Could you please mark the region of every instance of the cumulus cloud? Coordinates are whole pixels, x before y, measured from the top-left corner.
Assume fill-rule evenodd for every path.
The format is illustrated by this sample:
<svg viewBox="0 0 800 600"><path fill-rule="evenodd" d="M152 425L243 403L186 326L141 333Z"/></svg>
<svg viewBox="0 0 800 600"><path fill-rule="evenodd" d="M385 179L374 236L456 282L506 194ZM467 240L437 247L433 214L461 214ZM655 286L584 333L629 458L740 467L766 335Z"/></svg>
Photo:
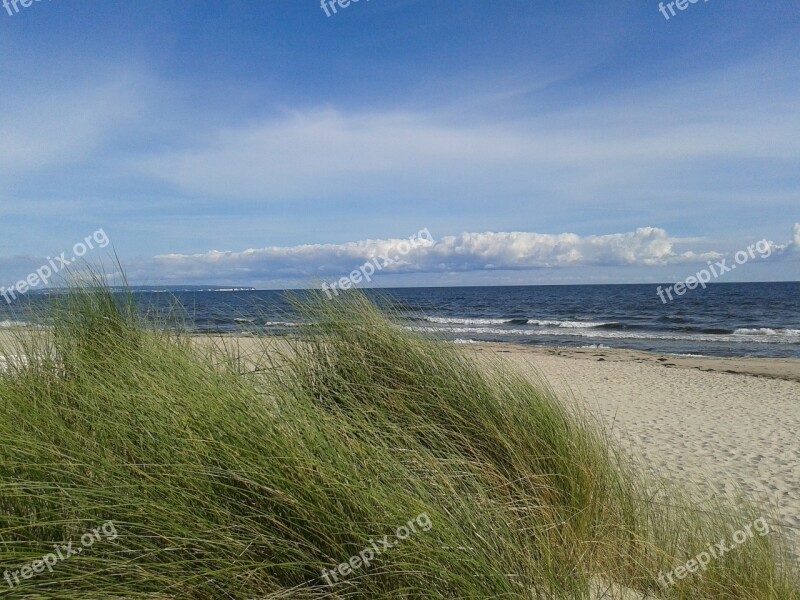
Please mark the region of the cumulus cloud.
<svg viewBox="0 0 800 600"><path fill-rule="evenodd" d="M244 280L264 280L336 277L346 274L366 262L376 260L383 264L386 257L396 259L382 267L384 273L443 273L500 270L521 270L591 266L662 266L698 262L720 258L722 254L715 252L676 251L676 247L682 240L671 238L663 228L643 227L632 232L583 237L573 233L547 234L528 232L496 232L466 233L436 239L422 234L407 250L402 239L367 240L342 244L322 244L252 249L241 251L216 251L191 255L175 254L156 256L152 267L156 272L172 274L182 281L210 279L222 276Z"/></svg>
<svg viewBox="0 0 800 600"><path fill-rule="evenodd" d="M291 246L273 246L235 251L214 250L197 254L167 254L128 262L128 278L138 284L165 285L201 284L256 285L260 287L295 287L340 279L369 262L382 267L375 270L390 283L408 282L421 280L433 285L447 281L491 284L498 281L516 281L527 272L533 272L549 281L586 281L587 272L596 281L605 268L615 270L617 279L624 270L638 279L672 275L684 269L681 265L696 265L723 258L749 246L743 241L723 252L709 251L708 240L670 236L664 228L642 227L630 232L583 236L573 233L554 234L518 231L506 232L469 232L437 238L426 229L406 238L369 239L338 244L310 244ZM781 243L763 239L757 243L768 245L770 262L776 264L794 261L800 254L800 223L794 223L792 240ZM0 273L15 281L42 263L41 258L30 256L0 257ZM663 270L676 265L677 271Z"/></svg>
<svg viewBox="0 0 800 600"><path fill-rule="evenodd" d="M793 238L785 243L779 243L769 240L761 240L769 245L770 255L791 259L796 255L800 254L800 223L795 223L793 226Z"/></svg>

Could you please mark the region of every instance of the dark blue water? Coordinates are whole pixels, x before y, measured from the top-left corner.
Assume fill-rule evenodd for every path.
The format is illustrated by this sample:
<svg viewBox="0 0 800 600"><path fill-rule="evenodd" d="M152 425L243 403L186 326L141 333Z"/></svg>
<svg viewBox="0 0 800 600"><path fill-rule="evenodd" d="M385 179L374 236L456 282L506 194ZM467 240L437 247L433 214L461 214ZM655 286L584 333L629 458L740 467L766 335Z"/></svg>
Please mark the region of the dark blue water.
<svg viewBox="0 0 800 600"><path fill-rule="evenodd" d="M366 292L384 306L389 301L398 308L406 326L418 331L433 333L459 343L501 342L550 346L627 348L665 353L721 356L800 357L800 282L786 283L711 284L706 290L696 289L666 305L659 299L654 285L535 286L516 287L410 288ZM135 297L148 310L162 314L176 301L183 307L189 328L193 331L277 335L291 334L299 319L279 291L209 291L192 290L167 292L137 291ZM0 322L28 321L25 305L0 308ZM24 301L35 305L47 300L43 295L32 294Z"/></svg>

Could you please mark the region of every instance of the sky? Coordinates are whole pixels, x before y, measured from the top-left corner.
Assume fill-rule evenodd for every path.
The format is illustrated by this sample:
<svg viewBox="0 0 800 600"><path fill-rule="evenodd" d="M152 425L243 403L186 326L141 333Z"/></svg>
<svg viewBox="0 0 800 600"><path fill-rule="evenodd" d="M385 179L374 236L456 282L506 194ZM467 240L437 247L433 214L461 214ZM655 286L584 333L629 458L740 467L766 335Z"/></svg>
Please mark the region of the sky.
<svg viewBox="0 0 800 600"><path fill-rule="evenodd" d="M132 283L144 285L235 285L272 289L335 281L384 252L395 258L373 277L376 286L669 282L682 280L709 264L764 241L771 251L724 275L726 281L799 280L800 256L800 4L795 0L700 0L672 10L651 0L547 1L362 0L323 8L318 0L135 1L27 0L0 9L0 282L9 287L102 229L111 243L86 252L84 261L109 261L115 252ZM399 243L413 238L404 254Z"/></svg>

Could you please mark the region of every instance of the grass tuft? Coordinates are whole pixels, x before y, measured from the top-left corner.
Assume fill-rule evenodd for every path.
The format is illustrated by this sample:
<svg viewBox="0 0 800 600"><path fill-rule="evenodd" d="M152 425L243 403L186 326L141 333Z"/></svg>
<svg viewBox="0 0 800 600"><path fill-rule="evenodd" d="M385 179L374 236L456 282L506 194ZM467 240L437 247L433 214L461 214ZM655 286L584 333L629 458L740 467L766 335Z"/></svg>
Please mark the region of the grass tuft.
<svg viewBox="0 0 800 600"><path fill-rule="evenodd" d="M309 325L296 340L252 340L259 348L244 355L230 345L212 345L143 321L129 295L112 293L99 282L73 289L48 314L49 328L21 331L0 353L25 357L0 373L0 570L12 573L103 524L111 521L117 536L98 540L80 553L12 586L0 579L0 598L230 598L664 598L799 599L791 556L778 535L756 536L699 572L664 590L655 579L761 515L746 505L693 507L671 484L648 481L620 455L603 430L586 415L563 403L543 384L536 384L498 364L478 364L457 348L404 330L356 292L331 301L319 296L296 304ZM431 524L329 585L322 575L424 513Z"/></svg>

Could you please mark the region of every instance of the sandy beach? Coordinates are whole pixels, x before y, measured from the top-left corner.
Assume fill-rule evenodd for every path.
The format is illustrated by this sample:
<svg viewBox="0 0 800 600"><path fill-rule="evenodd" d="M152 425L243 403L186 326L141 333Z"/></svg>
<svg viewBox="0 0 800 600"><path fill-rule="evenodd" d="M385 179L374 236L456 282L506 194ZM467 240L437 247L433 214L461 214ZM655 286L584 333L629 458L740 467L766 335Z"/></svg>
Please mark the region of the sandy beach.
<svg viewBox="0 0 800 600"><path fill-rule="evenodd" d="M575 349L538 347L507 344L466 344L463 350L481 360L502 359L533 379L543 377L563 400L576 402L598 418L619 442L622 448L656 476L665 476L707 497L722 495L733 499L740 495L770 506L800 550L800 411L800 360L747 358L686 357L619 349ZM214 338L229 348L235 341L244 357L258 346L255 338L224 336ZM201 336L196 339L207 344L212 338Z"/></svg>
<svg viewBox="0 0 800 600"><path fill-rule="evenodd" d="M643 466L680 483L698 486L710 496L721 494L734 498L739 494L772 505L795 542L795 552L800 546L800 456L800 364L798 360L661 356L657 354L613 349L548 349L483 343L469 348L480 356L502 357L530 376L543 375L561 397L572 398L599 418L632 456L641 457Z"/></svg>
<svg viewBox="0 0 800 600"><path fill-rule="evenodd" d="M563 400L574 401L597 417L619 442L624 451L657 476L667 477L705 497L723 496L734 499L740 496L771 506L772 523L786 525L785 531L795 540L796 553L800 555L800 441L800 360L747 358L686 357L619 349L576 349L536 347L507 344L465 344L464 351L482 360L501 359L535 380L543 377ZM244 357L258 346L256 338L229 336L210 337L198 336L197 341L208 344L213 338L227 347L237 346Z"/></svg>
<svg viewBox="0 0 800 600"><path fill-rule="evenodd" d="M800 359L688 357L618 349L577 349L524 346L509 344L475 344L462 347L480 360L501 359L535 380L543 379L567 402L574 401L599 419L630 455L657 476L664 476L696 489L694 493L709 497L721 495L734 499L740 496L768 505L795 542L796 554L800 554L800 412ZM247 356L259 346L256 338L232 336L199 336L195 339L203 345L214 340Z"/></svg>

